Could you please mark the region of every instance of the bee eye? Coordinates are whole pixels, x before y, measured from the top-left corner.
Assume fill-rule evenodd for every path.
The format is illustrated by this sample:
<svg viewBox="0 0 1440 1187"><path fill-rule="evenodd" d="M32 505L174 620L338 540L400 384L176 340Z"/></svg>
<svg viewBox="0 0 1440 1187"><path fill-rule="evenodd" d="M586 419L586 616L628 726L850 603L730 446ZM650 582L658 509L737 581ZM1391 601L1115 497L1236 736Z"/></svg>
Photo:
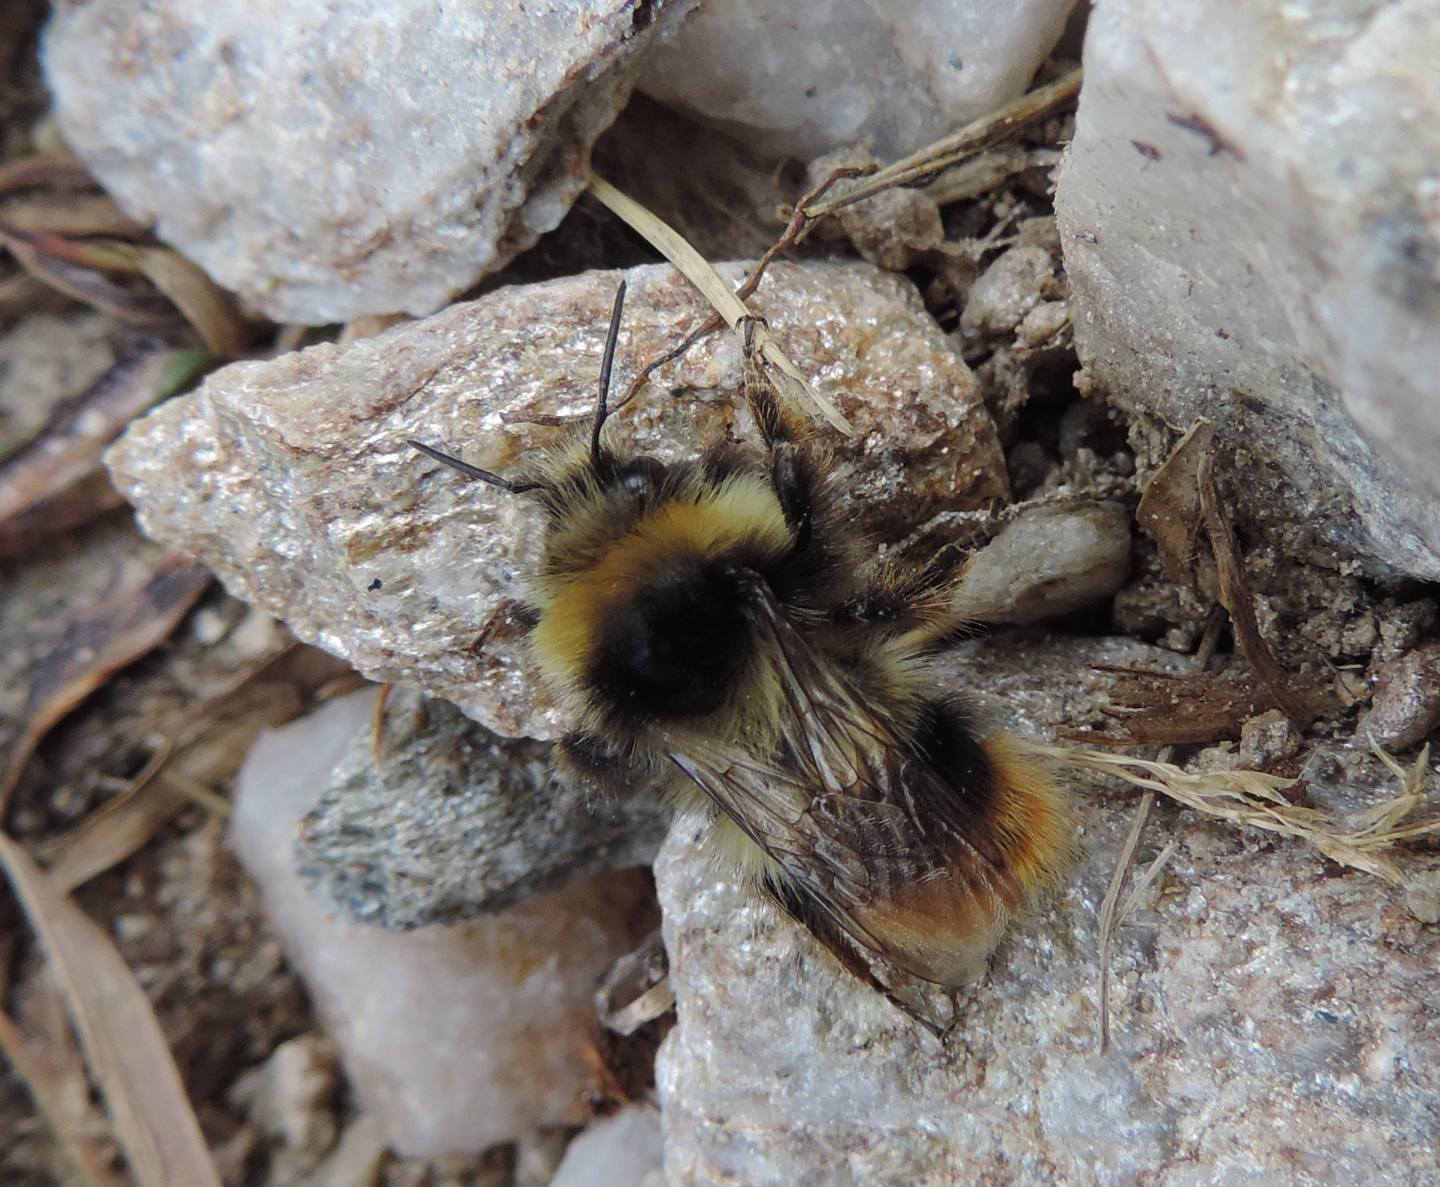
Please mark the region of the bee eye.
<svg viewBox="0 0 1440 1187"><path fill-rule="evenodd" d="M643 495L655 489L663 479L666 473L666 467L655 458L641 455L627 461L620 471L619 477L620 483L626 491L634 495Z"/></svg>

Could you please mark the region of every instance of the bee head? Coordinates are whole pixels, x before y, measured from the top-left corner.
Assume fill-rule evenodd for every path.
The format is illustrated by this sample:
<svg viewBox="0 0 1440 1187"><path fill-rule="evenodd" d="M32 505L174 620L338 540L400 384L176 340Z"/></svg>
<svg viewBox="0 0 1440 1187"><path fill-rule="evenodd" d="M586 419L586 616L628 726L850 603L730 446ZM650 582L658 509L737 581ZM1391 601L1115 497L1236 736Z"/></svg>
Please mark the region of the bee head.
<svg viewBox="0 0 1440 1187"><path fill-rule="evenodd" d="M751 581L789 551L792 537L779 503L762 474L741 470L720 478L692 462L665 468L652 459L639 459L607 492L570 518L557 521L547 541L545 558L533 590L539 620L531 637L533 649L553 687L575 691L604 717L621 720L692 718L714 712L742 697L755 634L747 609Z"/></svg>

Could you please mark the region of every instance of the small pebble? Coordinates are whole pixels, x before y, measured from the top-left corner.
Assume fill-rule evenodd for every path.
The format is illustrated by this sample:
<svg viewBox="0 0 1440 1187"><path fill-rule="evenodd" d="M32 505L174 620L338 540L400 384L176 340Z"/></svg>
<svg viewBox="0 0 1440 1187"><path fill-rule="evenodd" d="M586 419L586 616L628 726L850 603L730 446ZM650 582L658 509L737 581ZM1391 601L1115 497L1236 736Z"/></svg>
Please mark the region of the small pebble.
<svg viewBox="0 0 1440 1187"><path fill-rule="evenodd" d="M1405 750L1420 743L1440 725L1440 642L1433 642L1417 648L1382 666L1375 679L1375 689L1370 709L1361 720L1359 731L1361 737L1372 736L1378 745L1393 750Z"/></svg>

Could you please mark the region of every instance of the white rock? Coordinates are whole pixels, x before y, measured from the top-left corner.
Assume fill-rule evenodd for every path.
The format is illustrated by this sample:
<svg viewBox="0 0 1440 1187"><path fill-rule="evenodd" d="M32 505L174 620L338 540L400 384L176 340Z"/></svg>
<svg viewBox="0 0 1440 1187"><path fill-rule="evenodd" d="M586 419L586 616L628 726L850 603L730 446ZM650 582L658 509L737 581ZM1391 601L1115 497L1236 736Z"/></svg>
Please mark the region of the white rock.
<svg viewBox="0 0 1440 1187"><path fill-rule="evenodd" d="M651 1106L636 1104L627 1107L617 1114L594 1123L571 1143L549 1187L638 1187L647 1175L661 1167L662 1151L659 1115Z"/></svg>
<svg viewBox="0 0 1440 1187"><path fill-rule="evenodd" d="M1440 576L1440 403L1440 78L1440 9L1430 0L1285 5L1247 0L1110 0L1097 6L1089 26L1077 130L1057 191L1077 345L1094 381L1127 409L1182 430L1203 414L1243 450L1237 482L1251 504L1280 499L1294 520L1309 520L1323 543L1366 554L1394 570L1433 580Z"/></svg>
<svg viewBox="0 0 1440 1187"><path fill-rule="evenodd" d="M158 221L158 234L274 319L310 324L392 312L429 313L555 227L588 181L589 146L624 104L649 42L690 8L695 0L544 0L448 4L427 0L264 0L240 5L193 5L174 0L99 0L58 6L45 35L45 65L62 131L92 171L132 215Z"/></svg>
<svg viewBox="0 0 1440 1187"><path fill-rule="evenodd" d="M800 9L784 0L731 0L704 5L650 60L640 86L647 94L712 120L762 152L811 158L840 145L867 141L880 157L893 160L1022 94L1062 33L1074 0L1017 0L1002 6L980 0L931 0L886 6L867 0L819 0Z"/></svg>
<svg viewBox="0 0 1440 1187"><path fill-rule="evenodd" d="M395 934L341 920L309 896L292 867L296 827L357 732L370 727L375 695L366 691L328 705L310 717L261 737L239 776L232 827L234 846L263 895L264 905L337 1044L361 1107L376 1116L395 1150L418 1157L478 1151L540 1125L563 1122L586 1077L582 1054L593 1035L591 993L603 968L642 937L631 930L646 890L640 877L615 872L482 922Z"/></svg>

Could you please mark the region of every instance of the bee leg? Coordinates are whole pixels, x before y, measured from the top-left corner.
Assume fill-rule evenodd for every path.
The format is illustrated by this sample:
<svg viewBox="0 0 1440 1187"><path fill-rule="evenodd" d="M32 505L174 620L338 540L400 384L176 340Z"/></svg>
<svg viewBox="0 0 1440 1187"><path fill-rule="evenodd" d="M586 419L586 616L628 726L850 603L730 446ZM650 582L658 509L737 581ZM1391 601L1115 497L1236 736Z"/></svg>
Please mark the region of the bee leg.
<svg viewBox="0 0 1440 1187"><path fill-rule="evenodd" d="M470 644L468 650L477 658L482 655L490 643L514 641L526 635L538 623L538 616L534 609L515 599L506 599L493 611L483 626L478 636Z"/></svg>
<svg viewBox="0 0 1440 1187"><path fill-rule="evenodd" d="M962 997L966 996L965 991L956 989L950 991L947 995L950 1005L950 1016L944 1027L940 1037L942 1042L946 1042L957 1031L964 1016L961 1006Z"/></svg>
<svg viewBox="0 0 1440 1187"><path fill-rule="evenodd" d="M861 592L833 608L832 615L837 621L866 624L888 635L912 635L917 651L933 650L967 634L968 624L954 613L952 606L955 564L939 556L928 564L920 566L889 562L877 565L863 576Z"/></svg>
<svg viewBox="0 0 1440 1187"><path fill-rule="evenodd" d="M585 787L603 797L621 796L642 781L648 773L648 768L607 744L595 734L585 731L574 731L564 736L555 744L554 756L558 773L566 782Z"/></svg>

